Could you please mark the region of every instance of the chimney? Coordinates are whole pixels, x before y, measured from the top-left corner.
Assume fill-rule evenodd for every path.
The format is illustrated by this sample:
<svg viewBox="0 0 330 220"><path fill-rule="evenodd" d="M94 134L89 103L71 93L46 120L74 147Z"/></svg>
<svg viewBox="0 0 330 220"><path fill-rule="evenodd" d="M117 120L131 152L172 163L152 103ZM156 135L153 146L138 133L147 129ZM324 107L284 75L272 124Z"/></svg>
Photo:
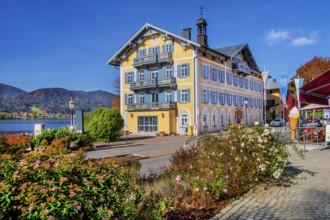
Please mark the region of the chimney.
<svg viewBox="0 0 330 220"><path fill-rule="evenodd" d="M182 37L186 39L191 40L191 28L186 28L182 30Z"/></svg>

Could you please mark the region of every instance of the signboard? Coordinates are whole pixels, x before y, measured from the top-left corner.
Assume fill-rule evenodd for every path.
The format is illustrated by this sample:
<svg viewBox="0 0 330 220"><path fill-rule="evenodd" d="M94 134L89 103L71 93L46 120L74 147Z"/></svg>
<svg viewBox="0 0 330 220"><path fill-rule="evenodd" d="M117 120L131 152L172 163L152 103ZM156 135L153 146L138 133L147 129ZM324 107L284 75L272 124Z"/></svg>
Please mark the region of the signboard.
<svg viewBox="0 0 330 220"><path fill-rule="evenodd" d="M79 133L84 133L84 124L83 111L76 111L76 132Z"/></svg>
<svg viewBox="0 0 330 220"><path fill-rule="evenodd" d="M330 125L326 125L326 142L330 142Z"/></svg>

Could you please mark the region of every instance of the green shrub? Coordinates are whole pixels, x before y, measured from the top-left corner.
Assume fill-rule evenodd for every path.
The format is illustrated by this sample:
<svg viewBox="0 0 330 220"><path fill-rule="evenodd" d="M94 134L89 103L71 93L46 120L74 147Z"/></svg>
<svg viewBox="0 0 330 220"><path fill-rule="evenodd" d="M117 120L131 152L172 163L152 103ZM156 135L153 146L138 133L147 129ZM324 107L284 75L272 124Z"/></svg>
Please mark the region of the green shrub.
<svg viewBox="0 0 330 220"><path fill-rule="evenodd" d="M121 135L122 129L124 125L124 121L121 116L119 111L117 109L111 108L113 109L105 108L98 108L98 109L93 110L91 118L87 126L86 130L90 132L91 136L95 139L99 141L103 141L108 140L109 137L111 139L109 140L114 140L118 139Z"/></svg>
<svg viewBox="0 0 330 220"><path fill-rule="evenodd" d="M70 131L70 129L66 127L62 127L64 128L46 130L42 131L42 133L38 135L31 140L31 144L35 150L41 152L46 148L44 147L48 145L54 140L59 139L65 137L67 137L67 142L66 147L71 149L74 150L80 148L90 149L89 148L93 140L89 133L88 132L81 134L75 133L77 132Z"/></svg>

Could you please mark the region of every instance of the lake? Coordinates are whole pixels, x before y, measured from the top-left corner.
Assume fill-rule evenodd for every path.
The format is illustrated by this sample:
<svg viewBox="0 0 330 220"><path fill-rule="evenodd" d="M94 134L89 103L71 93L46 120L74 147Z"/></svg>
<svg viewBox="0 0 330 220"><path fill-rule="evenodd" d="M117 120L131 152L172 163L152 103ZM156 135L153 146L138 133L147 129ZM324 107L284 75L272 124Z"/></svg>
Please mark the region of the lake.
<svg viewBox="0 0 330 220"><path fill-rule="evenodd" d="M1 119L0 122L0 135L7 134L13 134L26 133L33 134L34 132L34 126L35 124L44 123L45 125L45 129L59 128L64 127L70 126L71 120L69 119L25 119L27 120L21 119Z"/></svg>

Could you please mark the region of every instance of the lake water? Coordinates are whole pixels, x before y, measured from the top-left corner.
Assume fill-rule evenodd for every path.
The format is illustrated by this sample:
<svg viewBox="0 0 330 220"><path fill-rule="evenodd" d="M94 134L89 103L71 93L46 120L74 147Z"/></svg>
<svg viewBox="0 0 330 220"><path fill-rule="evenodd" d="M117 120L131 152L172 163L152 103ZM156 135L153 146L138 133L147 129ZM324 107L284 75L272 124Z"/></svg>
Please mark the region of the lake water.
<svg viewBox="0 0 330 220"><path fill-rule="evenodd" d="M26 133L33 134L34 132L34 125L37 124L44 123L45 125L45 129L59 128L64 127L70 126L71 121L68 119L30 119L26 120L22 119L3 119L5 120L0 120L0 135L7 134L13 134Z"/></svg>

